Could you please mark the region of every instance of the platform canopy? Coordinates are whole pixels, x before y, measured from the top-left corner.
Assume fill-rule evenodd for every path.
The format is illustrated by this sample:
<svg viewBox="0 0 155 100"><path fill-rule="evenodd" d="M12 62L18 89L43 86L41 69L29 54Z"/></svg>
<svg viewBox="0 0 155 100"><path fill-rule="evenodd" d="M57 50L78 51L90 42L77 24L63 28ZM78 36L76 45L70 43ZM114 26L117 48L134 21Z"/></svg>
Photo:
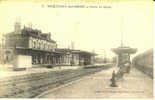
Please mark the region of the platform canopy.
<svg viewBox="0 0 155 100"><path fill-rule="evenodd" d="M96 53L92 53L87 51L77 50L72 50L72 53L77 53L83 55L87 55L94 56L98 55Z"/></svg>
<svg viewBox="0 0 155 100"><path fill-rule="evenodd" d="M124 47L119 47L117 48L112 48L112 51L117 54L128 53L129 54L133 54L137 52L137 49L136 48Z"/></svg>

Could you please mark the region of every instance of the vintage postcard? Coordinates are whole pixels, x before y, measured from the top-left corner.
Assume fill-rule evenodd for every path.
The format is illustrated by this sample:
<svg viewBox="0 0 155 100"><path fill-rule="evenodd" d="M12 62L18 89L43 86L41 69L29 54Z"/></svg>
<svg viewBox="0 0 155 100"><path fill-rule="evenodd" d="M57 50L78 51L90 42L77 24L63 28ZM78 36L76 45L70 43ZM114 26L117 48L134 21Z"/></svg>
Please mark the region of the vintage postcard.
<svg viewBox="0 0 155 100"><path fill-rule="evenodd" d="M0 98L30 98L71 99L148 99L154 99L154 95L153 83L154 85L153 50L153 14L154 4L153 0L22 0L0 0Z"/></svg>

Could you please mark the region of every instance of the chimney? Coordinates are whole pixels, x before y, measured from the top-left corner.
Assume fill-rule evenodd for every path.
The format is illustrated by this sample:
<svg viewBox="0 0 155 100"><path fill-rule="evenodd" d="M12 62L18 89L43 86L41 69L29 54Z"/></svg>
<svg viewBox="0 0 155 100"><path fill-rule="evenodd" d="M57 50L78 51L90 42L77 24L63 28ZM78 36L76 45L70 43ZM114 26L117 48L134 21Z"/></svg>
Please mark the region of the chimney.
<svg viewBox="0 0 155 100"><path fill-rule="evenodd" d="M21 29L21 25L20 22L16 22L14 26L14 29L15 33L20 33Z"/></svg>
<svg viewBox="0 0 155 100"><path fill-rule="evenodd" d="M71 49L74 49L74 42L71 42Z"/></svg>

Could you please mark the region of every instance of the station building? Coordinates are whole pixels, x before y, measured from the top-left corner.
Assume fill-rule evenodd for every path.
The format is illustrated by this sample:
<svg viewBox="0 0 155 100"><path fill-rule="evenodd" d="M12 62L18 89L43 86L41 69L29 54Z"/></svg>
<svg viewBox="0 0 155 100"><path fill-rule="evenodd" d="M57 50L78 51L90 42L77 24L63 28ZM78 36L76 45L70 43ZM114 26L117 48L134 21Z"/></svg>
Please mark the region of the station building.
<svg viewBox="0 0 155 100"><path fill-rule="evenodd" d="M57 48L57 44L55 40L51 39L51 33L42 33L41 30L30 28L32 27L25 27L21 29L20 23L16 22L18 23L15 23L14 32L8 33L4 35L5 41L4 39L3 54L3 62L6 63L12 64L14 68L15 67L19 68L22 67L32 67L36 65L55 65L53 66L62 65L73 65L71 66L78 65L87 65L92 64L94 54L93 54L89 52L78 50L69 49L65 48Z"/></svg>
<svg viewBox="0 0 155 100"><path fill-rule="evenodd" d="M93 63L95 54L93 53L91 53L86 51L78 50L70 49L62 48L64 49L60 48L57 48L56 51L60 53L60 57L59 58L61 59L60 62L61 60L60 64L67 65L72 65L70 66L77 65L92 65L94 62Z"/></svg>

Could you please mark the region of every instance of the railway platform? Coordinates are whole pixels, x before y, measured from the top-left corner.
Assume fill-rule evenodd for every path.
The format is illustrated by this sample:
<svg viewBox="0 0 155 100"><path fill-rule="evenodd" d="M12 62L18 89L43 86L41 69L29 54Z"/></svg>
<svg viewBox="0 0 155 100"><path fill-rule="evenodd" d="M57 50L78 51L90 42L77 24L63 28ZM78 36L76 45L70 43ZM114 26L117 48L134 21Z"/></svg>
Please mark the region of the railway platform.
<svg viewBox="0 0 155 100"><path fill-rule="evenodd" d="M124 75L124 78L118 81L117 82L118 87L110 87L111 82L110 81L112 71L118 69L116 68L110 68L112 69L104 70L103 70L97 73L87 76L84 77L77 81L70 83L67 85L59 87L60 88L52 89L50 90L45 92L39 96L37 97L40 98L125 98L129 99L134 98L145 98L152 99L153 97L153 79L149 77L140 71L134 68L132 68L130 74L128 74Z"/></svg>

